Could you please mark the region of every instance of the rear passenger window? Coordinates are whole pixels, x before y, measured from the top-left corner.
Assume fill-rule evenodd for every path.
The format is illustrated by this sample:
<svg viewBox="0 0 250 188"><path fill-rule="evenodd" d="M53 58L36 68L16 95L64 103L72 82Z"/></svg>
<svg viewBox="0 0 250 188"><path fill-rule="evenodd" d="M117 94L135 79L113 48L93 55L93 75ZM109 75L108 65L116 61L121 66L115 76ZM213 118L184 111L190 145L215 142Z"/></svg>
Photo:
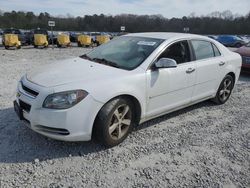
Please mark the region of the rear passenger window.
<svg viewBox="0 0 250 188"><path fill-rule="evenodd" d="M221 54L217 47L213 44L211 45L213 45L214 55L216 57L221 56Z"/></svg>
<svg viewBox="0 0 250 188"><path fill-rule="evenodd" d="M211 43L207 41L197 40L192 40L191 42L194 49L195 55L196 56L196 60L206 59L209 58L214 57L214 51Z"/></svg>

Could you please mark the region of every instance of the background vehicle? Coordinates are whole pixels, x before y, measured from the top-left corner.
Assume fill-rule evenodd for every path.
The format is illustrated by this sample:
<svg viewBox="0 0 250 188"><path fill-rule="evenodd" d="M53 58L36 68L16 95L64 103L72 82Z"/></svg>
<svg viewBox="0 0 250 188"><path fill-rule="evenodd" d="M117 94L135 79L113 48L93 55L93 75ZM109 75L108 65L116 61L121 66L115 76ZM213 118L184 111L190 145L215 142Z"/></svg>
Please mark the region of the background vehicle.
<svg viewBox="0 0 250 188"><path fill-rule="evenodd" d="M236 47L238 48L246 44L246 43L247 42L242 39L236 36L232 35L221 35L217 37L216 40L221 43L227 47Z"/></svg>
<svg viewBox="0 0 250 188"><path fill-rule="evenodd" d="M6 28L3 32L3 36L5 34L14 34L18 35L18 39L21 43L21 45L25 45L26 44L26 40L25 35L23 32L20 31L22 30L11 28L7 29Z"/></svg>
<svg viewBox="0 0 250 188"><path fill-rule="evenodd" d="M4 34L3 37L4 40L2 41L4 41L3 44L5 47L5 49L8 49L14 47L18 49L22 48L21 47L21 43L18 38L18 35L16 34Z"/></svg>
<svg viewBox="0 0 250 188"><path fill-rule="evenodd" d="M96 42L97 46L104 44L110 41L110 36L108 35L98 35L100 36L96 36Z"/></svg>
<svg viewBox="0 0 250 188"><path fill-rule="evenodd" d="M2 44L3 36L2 38L3 34L3 32L0 28L0 47Z"/></svg>
<svg viewBox="0 0 250 188"><path fill-rule="evenodd" d="M35 49L36 48L40 46L45 47L47 47L49 43L48 41L49 41L48 31L44 29L36 29L32 32L34 33L33 39L34 37L33 41Z"/></svg>
<svg viewBox="0 0 250 188"><path fill-rule="evenodd" d="M242 72L246 72L250 73L250 43L247 44L247 45L240 48L235 51L240 54L242 57Z"/></svg>
<svg viewBox="0 0 250 188"><path fill-rule="evenodd" d="M69 47L71 44L70 38L68 34L64 33L60 33L62 34L57 35L57 44L56 42L57 46L58 47Z"/></svg>
<svg viewBox="0 0 250 188"><path fill-rule="evenodd" d="M54 45L58 44L57 43L57 40L58 32L55 32L54 30L53 35L51 31L48 31L48 40L49 44L52 44L52 40Z"/></svg>
<svg viewBox="0 0 250 188"><path fill-rule="evenodd" d="M41 68L22 77L18 84L17 93L17 98L13 105L20 119L27 119L30 123L29 127L40 134L56 139L68 141L88 141L94 136L107 146L114 146L122 142L128 135L135 125L165 114L191 105L206 100L211 99L218 104L223 104L229 99L235 84L239 77L241 64L241 58L239 54L232 52L216 41L203 36L177 33L134 33L114 39L77 58L67 60Z"/></svg>
<svg viewBox="0 0 250 188"><path fill-rule="evenodd" d="M77 41L78 47L84 47L82 46L87 47L88 47L92 45L92 40L91 36L84 34L80 34L82 35L78 35Z"/></svg>
<svg viewBox="0 0 250 188"><path fill-rule="evenodd" d="M73 42L77 42L77 39L80 34L81 33L75 32L69 32L70 36L70 41Z"/></svg>
<svg viewBox="0 0 250 188"><path fill-rule="evenodd" d="M102 34L99 32L90 32L89 35L90 35L92 39L92 43L97 44L97 36L100 36Z"/></svg>

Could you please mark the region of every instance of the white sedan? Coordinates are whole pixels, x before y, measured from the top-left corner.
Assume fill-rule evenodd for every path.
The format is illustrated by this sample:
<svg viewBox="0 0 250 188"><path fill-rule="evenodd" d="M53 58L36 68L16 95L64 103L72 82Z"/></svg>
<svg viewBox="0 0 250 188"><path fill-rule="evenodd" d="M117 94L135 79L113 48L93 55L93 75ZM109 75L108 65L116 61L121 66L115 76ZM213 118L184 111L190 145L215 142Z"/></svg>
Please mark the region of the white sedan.
<svg viewBox="0 0 250 188"><path fill-rule="evenodd" d="M211 99L218 104L223 104L229 99L235 84L239 77L241 66L241 57L214 40L203 36L177 33L137 33L119 37L79 57L62 61L27 74L22 77L18 84L17 91L17 98L14 102L14 108L21 120L25 120L31 129L50 138L67 141L88 141L94 136L107 146L113 146L122 142L128 135L134 126L145 121L205 100Z"/></svg>

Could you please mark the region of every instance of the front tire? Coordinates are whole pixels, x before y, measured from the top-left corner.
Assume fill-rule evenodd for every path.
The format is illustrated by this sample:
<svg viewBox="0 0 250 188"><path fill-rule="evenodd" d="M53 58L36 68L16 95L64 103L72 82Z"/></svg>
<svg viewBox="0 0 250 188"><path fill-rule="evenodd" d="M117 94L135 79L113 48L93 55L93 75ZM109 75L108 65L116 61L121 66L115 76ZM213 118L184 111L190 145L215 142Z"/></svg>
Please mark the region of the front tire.
<svg viewBox="0 0 250 188"><path fill-rule="evenodd" d="M232 76L230 75L226 75L226 76L222 81L216 94L215 98L211 100L213 101L217 104L224 104L229 98L232 92L234 85L234 80Z"/></svg>
<svg viewBox="0 0 250 188"><path fill-rule="evenodd" d="M132 102L130 100L123 98L115 98L104 105L98 114L95 122L94 129L94 135L96 138L98 140L104 145L108 147L112 147L117 145L121 143L122 141L126 139L126 138L133 128L135 120L134 106Z"/></svg>

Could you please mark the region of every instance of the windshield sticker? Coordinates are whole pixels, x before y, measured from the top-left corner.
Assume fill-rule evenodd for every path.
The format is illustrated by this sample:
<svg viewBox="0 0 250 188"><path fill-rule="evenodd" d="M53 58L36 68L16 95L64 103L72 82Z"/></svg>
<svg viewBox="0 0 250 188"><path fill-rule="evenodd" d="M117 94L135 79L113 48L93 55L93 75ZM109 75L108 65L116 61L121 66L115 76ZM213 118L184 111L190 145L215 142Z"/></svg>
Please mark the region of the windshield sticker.
<svg viewBox="0 0 250 188"><path fill-rule="evenodd" d="M140 45L153 46L157 43L156 42L144 41L140 41L136 44Z"/></svg>

